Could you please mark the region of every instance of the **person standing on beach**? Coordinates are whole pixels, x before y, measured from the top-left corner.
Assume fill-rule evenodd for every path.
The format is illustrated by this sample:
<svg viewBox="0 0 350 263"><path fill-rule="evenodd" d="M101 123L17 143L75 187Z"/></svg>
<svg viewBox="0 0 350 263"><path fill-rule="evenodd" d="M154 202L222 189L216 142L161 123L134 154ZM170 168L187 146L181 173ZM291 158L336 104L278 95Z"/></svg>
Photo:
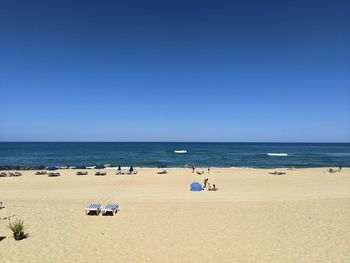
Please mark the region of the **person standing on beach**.
<svg viewBox="0 0 350 263"><path fill-rule="evenodd" d="M203 188L206 188L207 187L208 179L207 177L206 179L205 179L203 184L204 184Z"/></svg>
<svg viewBox="0 0 350 263"><path fill-rule="evenodd" d="M194 173L195 169L196 168L194 164L192 164L192 173Z"/></svg>
<svg viewBox="0 0 350 263"><path fill-rule="evenodd" d="M208 174L210 174L210 167L208 167Z"/></svg>

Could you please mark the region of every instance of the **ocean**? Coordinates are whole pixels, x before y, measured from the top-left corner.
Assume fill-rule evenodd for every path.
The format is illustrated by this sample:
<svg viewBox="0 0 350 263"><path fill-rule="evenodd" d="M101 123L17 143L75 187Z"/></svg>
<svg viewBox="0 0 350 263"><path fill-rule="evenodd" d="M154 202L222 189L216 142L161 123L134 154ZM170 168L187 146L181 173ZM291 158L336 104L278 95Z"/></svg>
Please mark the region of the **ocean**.
<svg viewBox="0 0 350 263"><path fill-rule="evenodd" d="M157 167L161 166L174 167L183 167L187 164L194 164L200 167L239 167L262 168L303 167L324 167L337 166L350 167L350 143L217 143L159 142L149 143L137 142L133 143L115 142L11 142L0 142L0 166L28 167L45 166L86 166L105 165L112 167L122 166L127 167L131 165L135 167Z"/></svg>

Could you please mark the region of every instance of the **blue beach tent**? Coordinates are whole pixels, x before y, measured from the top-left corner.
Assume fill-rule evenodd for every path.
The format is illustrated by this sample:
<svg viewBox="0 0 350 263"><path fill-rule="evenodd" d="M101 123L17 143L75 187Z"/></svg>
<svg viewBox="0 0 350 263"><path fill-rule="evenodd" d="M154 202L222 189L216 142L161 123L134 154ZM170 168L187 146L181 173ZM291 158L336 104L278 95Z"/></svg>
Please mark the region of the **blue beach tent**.
<svg viewBox="0 0 350 263"><path fill-rule="evenodd" d="M203 189L201 184L197 182L193 182L190 187L190 190L193 191L202 191Z"/></svg>

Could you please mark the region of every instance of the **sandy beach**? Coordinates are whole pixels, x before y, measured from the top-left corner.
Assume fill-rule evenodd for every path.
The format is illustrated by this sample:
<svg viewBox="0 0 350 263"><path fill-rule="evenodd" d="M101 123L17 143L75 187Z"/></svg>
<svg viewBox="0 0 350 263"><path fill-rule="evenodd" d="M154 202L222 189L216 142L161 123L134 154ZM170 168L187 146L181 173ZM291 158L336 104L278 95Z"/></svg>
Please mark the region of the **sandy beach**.
<svg viewBox="0 0 350 263"><path fill-rule="evenodd" d="M293 171L283 170L286 175L270 175L266 169L213 168L210 174L199 175L188 169L173 168L165 175L157 174L158 169L139 169L137 175L116 175L114 170L105 170L107 176L95 176L95 170L88 170L89 174L84 176L75 176L76 170L59 170L61 176L52 178L45 175L35 175L35 171L21 171L22 177L0 178L0 201L4 202L5 208L0 210L0 251L2 263L9 262L350 262L350 168L343 168L341 172L329 174L326 168L297 169ZM120 211L114 216L85 216L84 208L91 203L99 203L104 206L109 203L119 203ZM27 226L28 238L20 241L15 241L10 230L6 227L7 219L12 216L22 218ZM215 183L219 190L215 192L208 191L194 192L189 191L190 184L194 181L202 183L206 177L211 184Z"/></svg>

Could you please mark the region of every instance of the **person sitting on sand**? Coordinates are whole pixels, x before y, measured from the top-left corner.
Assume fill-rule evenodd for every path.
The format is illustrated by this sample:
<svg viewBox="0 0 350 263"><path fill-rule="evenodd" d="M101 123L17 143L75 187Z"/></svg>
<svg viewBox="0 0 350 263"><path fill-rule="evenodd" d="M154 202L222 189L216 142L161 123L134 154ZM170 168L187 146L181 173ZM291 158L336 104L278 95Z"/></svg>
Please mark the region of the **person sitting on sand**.
<svg viewBox="0 0 350 263"><path fill-rule="evenodd" d="M331 168L329 168L329 173L333 173L333 169Z"/></svg>
<svg viewBox="0 0 350 263"><path fill-rule="evenodd" d="M217 191L218 189L215 185L214 183L213 186L211 189L211 191Z"/></svg>
<svg viewBox="0 0 350 263"><path fill-rule="evenodd" d="M202 175L202 172L198 171L197 172L198 175Z"/></svg>

